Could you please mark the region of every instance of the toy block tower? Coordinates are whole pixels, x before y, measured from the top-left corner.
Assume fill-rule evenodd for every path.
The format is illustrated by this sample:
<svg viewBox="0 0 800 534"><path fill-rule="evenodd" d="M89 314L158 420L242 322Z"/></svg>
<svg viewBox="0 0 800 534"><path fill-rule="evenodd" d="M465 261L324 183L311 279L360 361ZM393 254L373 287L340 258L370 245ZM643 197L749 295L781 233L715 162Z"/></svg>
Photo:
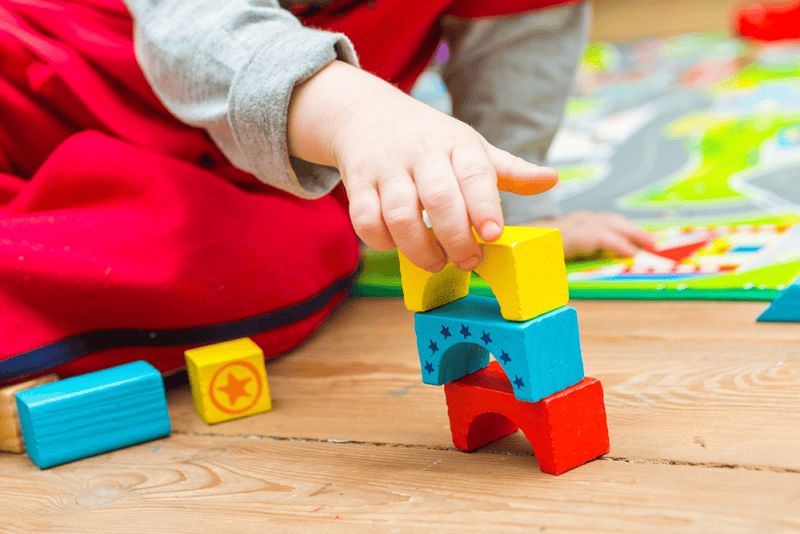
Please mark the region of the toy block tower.
<svg viewBox="0 0 800 534"><path fill-rule="evenodd" d="M568 306L568 289L560 230L507 226L499 239L492 243L480 241L484 258L475 270L490 286L497 299L468 295L470 273L460 271L450 263L439 273L430 273L417 267L400 254L401 275L406 306L415 312L415 328L423 382L434 385L444 385L454 446L469 452L521 429L531 444L543 473L560 474L608 452L609 442L602 386L598 380L584 376L576 310ZM490 353L497 360L490 363Z"/></svg>

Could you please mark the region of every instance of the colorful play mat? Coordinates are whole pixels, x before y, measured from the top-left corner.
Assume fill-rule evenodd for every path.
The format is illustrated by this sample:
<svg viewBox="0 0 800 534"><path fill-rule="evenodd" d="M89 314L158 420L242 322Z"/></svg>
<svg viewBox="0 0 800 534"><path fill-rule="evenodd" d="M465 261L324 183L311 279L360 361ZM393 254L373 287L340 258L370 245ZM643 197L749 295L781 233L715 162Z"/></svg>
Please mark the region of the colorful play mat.
<svg viewBox="0 0 800 534"><path fill-rule="evenodd" d="M581 209L621 212L657 232L658 246L631 258L608 258L567 264L571 299L772 300L800 274L800 214L800 43L777 43L753 49L722 34L689 34L669 39L649 39L622 45L599 43L590 45L578 73L575 93L567 107L565 121L548 154L548 163L561 171L561 182L553 192L565 212ZM397 252L368 252L353 292L361 296L401 296ZM412 94L441 108L447 97L441 79L428 72ZM474 274L471 293L491 295L488 285Z"/></svg>

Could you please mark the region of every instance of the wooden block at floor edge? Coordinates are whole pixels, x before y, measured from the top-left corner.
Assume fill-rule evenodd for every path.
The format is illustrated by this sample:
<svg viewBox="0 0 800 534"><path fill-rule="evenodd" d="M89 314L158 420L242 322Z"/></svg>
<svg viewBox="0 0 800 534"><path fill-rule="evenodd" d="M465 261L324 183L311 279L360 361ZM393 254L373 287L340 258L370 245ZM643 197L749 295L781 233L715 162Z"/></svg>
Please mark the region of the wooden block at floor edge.
<svg viewBox="0 0 800 534"><path fill-rule="evenodd" d="M562 239L559 229L506 226L500 238L492 243L478 240L483 252L483 258L475 270L489 286L500 304L503 318L510 321L526 321L567 304L569 297ZM399 253L401 279L406 307L416 312L428 311L468 295L470 273L461 271L451 263L437 273L430 273L416 266Z"/></svg>
<svg viewBox="0 0 800 534"><path fill-rule="evenodd" d="M520 401L513 396L511 385L498 363L493 361L487 368L444 386L454 446L465 451L473 451L520 428L531 444L542 472L557 475L565 472L609 452L609 439L602 385L597 379L587 377L577 384L535 403Z"/></svg>
<svg viewBox="0 0 800 534"><path fill-rule="evenodd" d="M130 446L169 435L171 431L162 375L148 362L138 361L83 375L76 376L16 393L18 410L27 452L32 461L43 469Z"/></svg>
<svg viewBox="0 0 800 534"><path fill-rule="evenodd" d="M767 308L757 319L758 322L800 322L800 277L790 285L774 300L770 304Z"/></svg>
<svg viewBox="0 0 800 534"><path fill-rule="evenodd" d="M506 321L501 315L497 301L491 298L472 295L427 312L415 313L415 329L423 382L433 385L442 385L465 376L489 365L489 353L493 354L511 380L514 396L522 401L535 402L578 383L584 376L576 309L565 306L525 322Z"/></svg>
<svg viewBox="0 0 800 534"><path fill-rule="evenodd" d="M185 351L188 375L196 411L207 424L213 424L269 411L272 407L262 349L248 337L205 346Z"/></svg>
<svg viewBox="0 0 800 534"><path fill-rule="evenodd" d="M15 394L18 392L54 382L58 380L58 376L54 374L47 375L11 385L0 390L0 451L16 453L21 453L25 452L24 441L20 424Z"/></svg>

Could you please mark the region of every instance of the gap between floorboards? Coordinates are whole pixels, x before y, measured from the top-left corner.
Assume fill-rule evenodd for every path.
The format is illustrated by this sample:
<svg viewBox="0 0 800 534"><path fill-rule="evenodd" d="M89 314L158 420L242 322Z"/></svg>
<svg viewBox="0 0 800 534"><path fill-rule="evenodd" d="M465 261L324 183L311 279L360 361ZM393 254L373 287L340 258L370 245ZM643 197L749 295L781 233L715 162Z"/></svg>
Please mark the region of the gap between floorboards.
<svg viewBox="0 0 800 534"><path fill-rule="evenodd" d="M377 447L387 447L441 451L463 452L454 447L413 444L328 439L299 437L291 437L255 434L231 435L215 433L205 433L195 432L189 433L173 431L173 434L189 436L215 437L220 438L242 438L226 444L231 445L242 442L248 439L261 439L275 441L289 441L311 443L324 443L344 445L359 445ZM763 471L779 473L800 474L800 469L758 465L737 464L713 462L698 462L664 459L659 459L624 457L605 455L591 461L602 461L640 464L685 466L715 469L739 469L749 471ZM513 451L504 451L487 449L476 452L513 456L533 456L532 453Z"/></svg>

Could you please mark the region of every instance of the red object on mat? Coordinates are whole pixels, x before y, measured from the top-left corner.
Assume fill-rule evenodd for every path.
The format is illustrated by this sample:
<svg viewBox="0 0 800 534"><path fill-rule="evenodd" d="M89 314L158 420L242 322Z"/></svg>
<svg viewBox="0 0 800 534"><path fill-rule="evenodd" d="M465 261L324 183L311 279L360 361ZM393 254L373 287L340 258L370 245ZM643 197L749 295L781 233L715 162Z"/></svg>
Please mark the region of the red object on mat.
<svg viewBox="0 0 800 534"><path fill-rule="evenodd" d="M800 39L800 2L775 4L771 3L759 3L742 5L736 11L734 17L734 27L743 36L762 41L773 41L789 39Z"/></svg>
<svg viewBox="0 0 800 534"><path fill-rule="evenodd" d="M0 382L48 371L70 376L142 358L166 373L184 366L184 348L249 334L269 356L288 351L306 338L345 294L344 283L357 267L358 243L349 221L343 190L315 201L297 199L258 182L254 177L231 166L204 131L184 125L169 114L154 95L134 59L131 16L120 0L0 0ZM430 59L441 36L437 21L443 12L461 6L466 16L512 13L557 3L551 0L492 2L478 2L381 0L357 5L343 13L323 9L303 22L349 34L365 67L407 90Z"/></svg>
<svg viewBox="0 0 800 534"><path fill-rule="evenodd" d="M514 397L512 386L498 362L492 361L488 367L444 386L454 445L461 450L472 451L500 438L521 429L530 442L542 472L557 475L581 465L609 451L609 440L602 386L598 380L587 377L577 384L535 403L520 401Z"/></svg>

